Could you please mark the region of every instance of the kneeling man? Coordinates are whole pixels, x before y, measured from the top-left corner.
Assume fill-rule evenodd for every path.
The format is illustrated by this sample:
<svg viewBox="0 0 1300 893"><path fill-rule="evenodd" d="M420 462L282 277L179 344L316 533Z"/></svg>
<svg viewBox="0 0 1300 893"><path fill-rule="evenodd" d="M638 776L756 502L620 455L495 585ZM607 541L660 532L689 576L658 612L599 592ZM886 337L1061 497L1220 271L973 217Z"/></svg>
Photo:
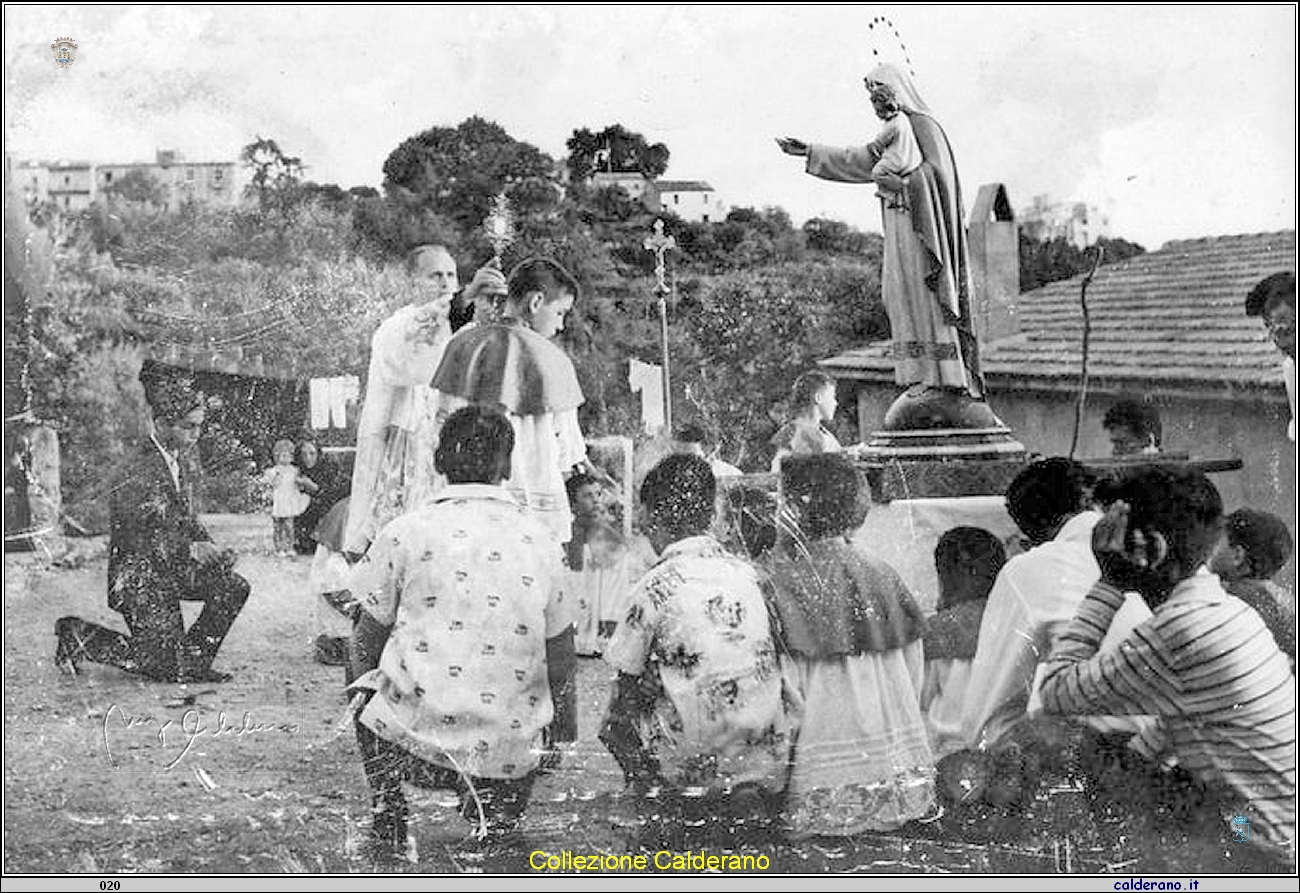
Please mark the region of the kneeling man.
<svg viewBox="0 0 1300 893"><path fill-rule="evenodd" d="M401 785L404 780L460 792L462 814L490 832L509 832L521 818L537 774L543 729L551 722L562 674L548 683L548 665L572 661L572 621L563 592L562 546L550 529L501 486L510 471L514 436L510 422L497 410L468 405L446 420L435 455L435 468L450 481L426 506L403 515L382 527L352 579L362 610L352 641L353 688L369 697L357 717L357 734L374 800L372 843L381 859L399 856L406 847L407 804Z"/></svg>
<svg viewBox="0 0 1300 893"><path fill-rule="evenodd" d="M620 672L601 737L622 768L627 782L642 793L659 787L668 793L718 798L736 809L742 800L762 813L784 786L789 735L775 645L757 571L745 560L730 554L708 533L714 514L716 483L708 462L699 456L678 454L665 458L645 477L640 494L649 539L660 559L632 589L627 612L605 652L605 660Z"/></svg>

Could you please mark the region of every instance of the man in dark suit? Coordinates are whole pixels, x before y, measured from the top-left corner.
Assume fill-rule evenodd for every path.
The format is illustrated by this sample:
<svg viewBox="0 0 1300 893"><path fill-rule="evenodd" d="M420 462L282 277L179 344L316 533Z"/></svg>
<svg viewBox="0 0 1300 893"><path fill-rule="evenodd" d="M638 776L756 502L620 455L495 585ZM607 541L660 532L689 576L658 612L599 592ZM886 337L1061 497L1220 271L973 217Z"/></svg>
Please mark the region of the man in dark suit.
<svg viewBox="0 0 1300 893"><path fill-rule="evenodd" d="M186 464L198 441L205 415L202 399L186 378L147 360L139 375L152 416L150 435L132 465L133 474L111 491L108 573L108 605L123 615L131 636L75 617L62 617L56 624L56 665L75 674L81 659L110 665L160 681L211 682L227 681L230 676L210 668L225 635L250 594L248 581L233 572L234 551L217 547L194 515ZM180 605L182 599L205 603L198 620L186 631Z"/></svg>

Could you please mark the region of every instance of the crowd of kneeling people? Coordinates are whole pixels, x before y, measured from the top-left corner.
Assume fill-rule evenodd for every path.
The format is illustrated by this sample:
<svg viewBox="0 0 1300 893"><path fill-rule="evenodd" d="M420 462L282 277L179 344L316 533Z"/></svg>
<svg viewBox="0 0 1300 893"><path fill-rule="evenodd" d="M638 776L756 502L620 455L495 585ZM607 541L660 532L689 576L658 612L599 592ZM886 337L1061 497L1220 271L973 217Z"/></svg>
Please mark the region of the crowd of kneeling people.
<svg viewBox="0 0 1300 893"><path fill-rule="evenodd" d="M792 838L893 830L978 803L1021 809L1062 754L1093 795L1162 810L1160 819L1227 840L1235 817L1247 816L1258 864L1294 870L1295 750L1294 618L1268 580L1290 557L1291 538L1278 518L1248 509L1225 516L1219 493L1203 473L1173 466L1142 466L1100 483L1073 461L1056 457L1029 464L1009 486L1005 506L1024 538L1012 545L979 528L958 527L942 535L933 554L940 584L938 613L927 617L898 574L853 538L870 508L869 488L851 459L830 453L787 457L780 465L781 506L762 492L736 488L723 498L709 462L697 455L669 454L640 483L638 522L651 551L644 573L627 578L616 622L601 624L598 651L617 676L599 734L635 796L694 803L704 814L768 819ZM430 503L387 524L353 574L361 609L351 642L350 679L365 770L374 798L373 844L380 852L403 853L408 835L404 780L458 791L464 816L495 835L517 827L537 778L577 734L574 560L560 561L565 544L499 486L509 473L513 436L510 421L494 410L470 406L446 421L434 461L449 483Z"/></svg>

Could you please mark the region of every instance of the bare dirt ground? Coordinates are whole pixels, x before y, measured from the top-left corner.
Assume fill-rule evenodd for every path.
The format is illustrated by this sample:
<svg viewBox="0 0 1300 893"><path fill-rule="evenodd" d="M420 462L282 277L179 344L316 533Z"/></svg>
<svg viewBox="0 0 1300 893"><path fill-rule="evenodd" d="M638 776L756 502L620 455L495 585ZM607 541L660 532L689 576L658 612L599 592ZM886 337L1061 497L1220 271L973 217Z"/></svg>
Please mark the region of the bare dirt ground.
<svg viewBox="0 0 1300 893"><path fill-rule="evenodd" d="M215 666L235 674L231 683L191 686L148 683L110 668L86 665L79 677L63 676L53 664L55 619L70 613L123 629L121 618L105 607L103 541L78 541L63 568L38 555L6 556L4 583L4 869L6 873L105 874L132 873L369 873L377 869L361 855L370 805L342 690L342 669L313 662L311 642L319 631L307 584L308 558L284 559L269 555L269 521L256 518L218 517L209 524L217 540L240 549L239 571L253 583L253 594L228 637ZM1045 792L1023 814L972 824L951 818L891 834L789 844L770 832L679 822L639 810L621 796L622 776L596 736L608 697L610 672L599 659L585 659L580 668L580 740L558 769L537 783L520 844L499 852L475 846L446 792L411 791L412 829L418 858L400 871L416 873L497 872L530 873L527 856L532 851L622 854L699 851L767 856L769 873L873 872L1190 872L1200 866L1201 845L1132 822L1131 817L1095 818L1076 789Z"/></svg>

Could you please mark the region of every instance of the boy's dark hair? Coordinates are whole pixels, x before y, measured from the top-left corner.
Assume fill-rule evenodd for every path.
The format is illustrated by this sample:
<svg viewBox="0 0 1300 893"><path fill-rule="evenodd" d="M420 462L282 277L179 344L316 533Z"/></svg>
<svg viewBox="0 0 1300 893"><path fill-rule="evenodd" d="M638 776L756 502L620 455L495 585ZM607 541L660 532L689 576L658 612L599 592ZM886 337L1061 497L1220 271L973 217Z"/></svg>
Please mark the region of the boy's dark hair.
<svg viewBox="0 0 1300 893"><path fill-rule="evenodd" d="M974 598L986 597L1006 560L1005 547L990 531L970 526L959 526L948 530L940 537L934 551L935 566L940 580L941 602L945 593L955 588L943 585L945 580L955 579L963 569L968 570L967 576L979 577L981 586L966 591ZM949 605L941 604L941 608Z"/></svg>
<svg viewBox="0 0 1300 893"><path fill-rule="evenodd" d="M713 520L716 496L716 482L709 463L701 457L689 454L673 454L660 461L647 475L640 488L640 500L650 517L658 527L677 539L706 532Z"/></svg>
<svg viewBox="0 0 1300 893"><path fill-rule="evenodd" d="M145 400L156 420L166 423L176 422L195 410L205 405L204 395L196 389L192 377L184 370L157 362L151 359L144 359L138 377L144 391Z"/></svg>
<svg viewBox="0 0 1300 893"><path fill-rule="evenodd" d="M1253 287L1246 297L1245 308L1247 316L1264 316L1274 304L1281 302L1295 309L1296 303L1296 286L1294 273L1288 271L1273 274L1263 279Z"/></svg>
<svg viewBox="0 0 1300 893"><path fill-rule="evenodd" d="M1063 456L1037 461L1018 474L1007 489L1006 500L1008 513L1028 539L1035 545L1048 541L1062 522L1085 509L1092 482L1090 475L1082 465Z"/></svg>
<svg viewBox="0 0 1300 893"><path fill-rule="evenodd" d="M1293 539L1283 520L1274 514L1248 508L1241 508L1229 514L1225 520L1225 534L1230 545L1242 547L1245 553L1251 579L1271 579L1290 559L1294 546Z"/></svg>
<svg viewBox="0 0 1300 893"><path fill-rule="evenodd" d="M861 474L849 459L839 452L788 456L781 463L782 490L786 499L802 506L800 528L805 535L814 539L843 534L862 525L870 506L870 499Z"/></svg>
<svg viewBox="0 0 1300 893"><path fill-rule="evenodd" d="M545 302L549 303L555 301L564 293L571 293L576 301L579 296L579 287L577 281L558 263L547 258L530 258L519 263L510 273L508 279L508 300L514 304L520 304L533 292L541 291L545 296Z"/></svg>
<svg viewBox="0 0 1300 893"><path fill-rule="evenodd" d="M595 484L599 486L602 483L594 476L584 472L580 472L574 474L566 480L565 485L567 495L571 505L575 500L578 492L582 487Z"/></svg>
<svg viewBox="0 0 1300 893"><path fill-rule="evenodd" d="M481 405L470 405L457 410L448 417L441 429L439 443L435 453L435 468L452 483L497 483L509 475L515 438L513 429L508 419L498 408Z"/></svg>
<svg viewBox="0 0 1300 893"><path fill-rule="evenodd" d="M1105 491L1108 501L1122 500L1130 506L1129 530L1156 530L1163 534L1169 550L1169 557L1177 561L1185 574L1189 575L1205 562L1222 534L1223 506L1218 491L1205 475L1198 471L1162 465L1135 468Z"/></svg>
<svg viewBox="0 0 1300 893"><path fill-rule="evenodd" d="M1103 428L1108 429L1120 427L1127 428L1144 440L1149 438L1151 443L1159 448L1162 437L1162 424L1159 411L1155 406L1138 398L1125 397L1118 400L1108 409L1103 418Z"/></svg>
<svg viewBox="0 0 1300 893"><path fill-rule="evenodd" d="M776 514L776 500L765 489L749 486L737 486L726 491L727 510L731 523L749 558L758 558L774 547L777 535Z"/></svg>
<svg viewBox="0 0 1300 893"><path fill-rule="evenodd" d="M818 394L826 387L836 385L835 379L828 374L820 370L810 370L801 374L795 381L792 387L791 400L792 407L797 410L812 404Z"/></svg>

